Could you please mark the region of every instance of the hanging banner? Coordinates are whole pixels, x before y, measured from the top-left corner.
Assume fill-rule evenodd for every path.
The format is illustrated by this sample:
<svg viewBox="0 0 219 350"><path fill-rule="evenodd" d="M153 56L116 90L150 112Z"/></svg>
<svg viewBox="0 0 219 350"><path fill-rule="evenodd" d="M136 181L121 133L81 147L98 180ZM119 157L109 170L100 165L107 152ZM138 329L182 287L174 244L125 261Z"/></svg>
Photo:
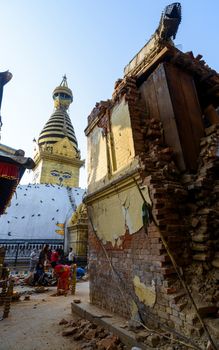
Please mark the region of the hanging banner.
<svg viewBox="0 0 219 350"><path fill-rule="evenodd" d="M16 165L8 163L2 162L0 162L0 177L13 180L18 180L19 178L19 167Z"/></svg>

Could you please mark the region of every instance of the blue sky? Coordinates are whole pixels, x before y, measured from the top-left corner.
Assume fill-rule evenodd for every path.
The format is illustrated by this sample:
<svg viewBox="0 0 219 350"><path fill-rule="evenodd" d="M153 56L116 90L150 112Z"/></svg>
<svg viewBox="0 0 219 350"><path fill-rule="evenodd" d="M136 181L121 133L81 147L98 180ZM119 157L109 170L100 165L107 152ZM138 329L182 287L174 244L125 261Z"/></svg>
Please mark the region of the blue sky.
<svg viewBox="0 0 219 350"><path fill-rule="evenodd" d="M33 137L37 138L44 125L53 111L52 91L61 82L63 74L67 74L68 84L74 95L74 101L70 108L70 115L82 154L82 158L86 159L86 138L84 134L88 116L97 101L111 98L115 81L123 75L123 68L146 42L157 28L162 10L172 1L156 0L101 0L10 0L6 1L0 0L1 19L0 23L1 43L0 72L9 69L13 75L12 80L5 86L1 112L3 119L2 137L1 142L15 148L25 150L27 156L32 156L33 148ZM219 1L182 0L182 21L175 42L183 52L192 51L196 55L201 53L209 66L219 71L218 44L218 30ZM86 187L86 172L82 169L80 187ZM23 182L30 182L29 178L25 175Z"/></svg>

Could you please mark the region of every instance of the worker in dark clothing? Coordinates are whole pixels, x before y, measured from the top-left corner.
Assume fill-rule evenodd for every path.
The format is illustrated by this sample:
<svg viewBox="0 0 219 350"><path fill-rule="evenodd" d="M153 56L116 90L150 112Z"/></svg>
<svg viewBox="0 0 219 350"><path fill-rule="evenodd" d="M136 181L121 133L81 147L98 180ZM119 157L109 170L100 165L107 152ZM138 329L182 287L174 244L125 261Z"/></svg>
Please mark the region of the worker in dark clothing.
<svg viewBox="0 0 219 350"><path fill-rule="evenodd" d="M43 268L43 273L44 271L44 267L47 260L47 256L49 248L49 246L47 243L41 251L39 256L39 260L38 262Z"/></svg>

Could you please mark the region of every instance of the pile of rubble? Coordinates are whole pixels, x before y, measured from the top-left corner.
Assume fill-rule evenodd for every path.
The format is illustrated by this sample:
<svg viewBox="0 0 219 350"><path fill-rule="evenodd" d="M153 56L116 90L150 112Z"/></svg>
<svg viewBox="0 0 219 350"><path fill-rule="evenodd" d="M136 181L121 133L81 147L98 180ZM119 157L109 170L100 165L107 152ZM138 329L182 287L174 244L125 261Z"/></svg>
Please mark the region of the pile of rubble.
<svg viewBox="0 0 219 350"><path fill-rule="evenodd" d="M63 336L73 336L74 341L80 342L80 348L82 349L91 350L95 349L100 350L122 350L127 348L121 342L118 337L106 330L102 327L83 319L79 319L78 321L69 321L62 319L59 323L59 325L64 325L65 328L62 333Z"/></svg>
<svg viewBox="0 0 219 350"><path fill-rule="evenodd" d="M153 348L165 350L184 350L188 349L187 344L184 342L179 340L169 333L153 333L149 330L144 329L141 327L131 331L136 341L136 344L140 344L141 347L135 346L131 348L130 344L126 345L121 342L118 336L115 335L101 326L84 319L74 320L69 321L62 319L59 323L59 325L65 326L62 332L62 336L68 337L72 336L74 341L78 341L79 349L92 350L124 350L128 349L137 350L153 349Z"/></svg>

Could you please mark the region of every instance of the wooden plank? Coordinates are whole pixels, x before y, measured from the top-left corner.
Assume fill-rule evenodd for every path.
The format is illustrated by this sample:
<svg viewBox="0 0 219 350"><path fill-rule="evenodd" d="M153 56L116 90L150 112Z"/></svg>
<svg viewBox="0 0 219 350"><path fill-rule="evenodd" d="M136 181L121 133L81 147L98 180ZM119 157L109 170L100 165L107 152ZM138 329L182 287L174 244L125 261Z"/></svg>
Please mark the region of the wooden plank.
<svg viewBox="0 0 219 350"><path fill-rule="evenodd" d="M173 57L176 51L176 49L171 46L165 46L159 53L155 54L154 58L150 59L145 59L140 62L133 71L128 72L127 75L136 75L137 79L137 86L139 86L154 70L161 62L168 58ZM125 75L126 77L126 73L124 71Z"/></svg>
<svg viewBox="0 0 219 350"><path fill-rule="evenodd" d="M165 56L171 51L172 47L164 46L162 50L158 53L154 55L154 56L151 60L147 59L150 55L147 54L145 50L145 49L147 45L147 43L133 58L124 68L124 76L133 75L137 75L137 77L141 77L142 75L147 73L148 70L152 69L152 66L154 69L154 65L158 65L159 62L164 59ZM143 56L145 58L139 60L139 56ZM141 53L145 51L144 54Z"/></svg>
<svg viewBox="0 0 219 350"><path fill-rule="evenodd" d="M204 128L202 122L202 118L201 111L192 77L174 65L165 63L164 65L166 74L166 77L170 94L174 113L178 130L184 158L186 164L186 168L190 170L196 170L197 166L197 161L199 154L200 149L199 146L200 142L200 138L204 136Z"/></svg>
<svg viewBox="0 0 219 350"><path fill-rule="evenodd" d="M192 136L192 140L194 144L194 147L196 151L196 163L199 156L200 150L200 142L201 138L205 136L204 129L204 125L202 119L202 113L201 108L199 103L196 89L192 76L185 72L181 71L181 83L185 101L186 102L187 110L190 121ZM197 164L196 167L194 168L197 168Z"/></svg>
<svg viewBox="0 0 219 350"><path fill-rule="evenodd" d="M141 95L146 105L146 109L148 113L148 116L151 120L153 118L159 120L160 120L160 114L158 106L157 98L154 85L153 79L152 75L141 85L140 89Z"/></svg>
<svg viewBox="0 0 219 350"><path fill-rule="evenodd" d="M174 113L167 83L166 76L163 64L160 64L157 68L152 75L153 77L154 87L156 92L157 100L159 111L160 119L162 122L164 130L164 134L165 142L168 146L172 147L174 151L175 160L180 170L183 171L185 170L185 164L183 156L182 148L181 146L178 132Z"/></svg>
<svg viewBox="0 0 219 350"><path fill-rule="evenodd" d="M187 113L187 109L185 105L184 95L182 89L180 75L177 68L173 66L172 67L165 65L166 75L167 80L173 108L180 139L181 144L186 165L187 168L191 169L196 160L196 154L192 140L192 134L191 127L188 114Z"/></svg>

